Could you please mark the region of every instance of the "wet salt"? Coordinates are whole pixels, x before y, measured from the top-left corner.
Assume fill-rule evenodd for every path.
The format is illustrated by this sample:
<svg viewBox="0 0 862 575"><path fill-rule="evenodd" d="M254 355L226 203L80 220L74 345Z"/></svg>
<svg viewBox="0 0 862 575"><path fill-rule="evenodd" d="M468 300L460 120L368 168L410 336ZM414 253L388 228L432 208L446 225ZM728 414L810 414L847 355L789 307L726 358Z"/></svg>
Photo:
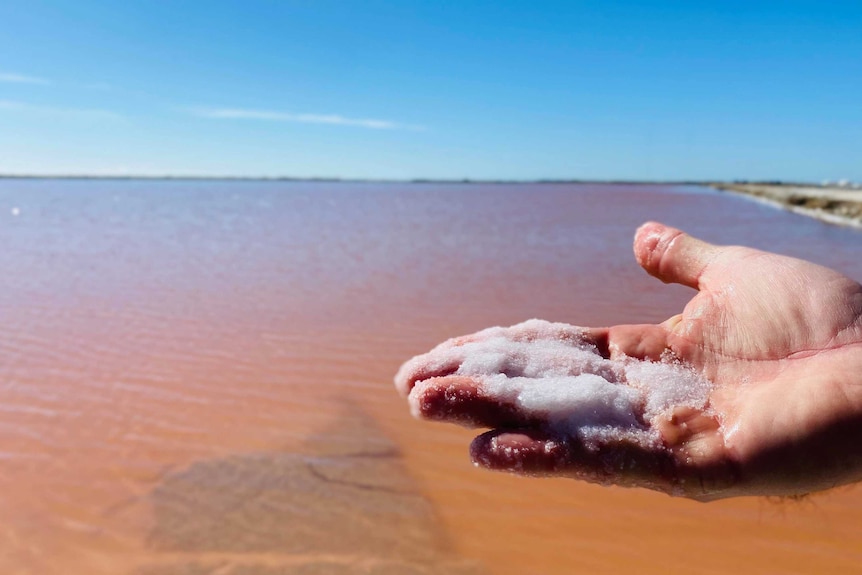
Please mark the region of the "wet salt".
<svg viewBox="0 0 862 575"><path fill-rule="evenodd" d="M652 422L677 405L703 409L712 388L711 383L688 366L669 358L654 362L625 357L613 360L602 357L597 348L587 340L584 328L538 320L531 320L508 328L494 327L466 337L447 341L426 354L412 359L402 366L395 383L404 390L410 382L442 375L466 376L475 381L482 396L512 406L525 415L543 420L548 428L557 433L576 437L588 445L624 438L647 444L660 440ZM423 387L413 389L409 397L414 413L418 413Z"/></svg>

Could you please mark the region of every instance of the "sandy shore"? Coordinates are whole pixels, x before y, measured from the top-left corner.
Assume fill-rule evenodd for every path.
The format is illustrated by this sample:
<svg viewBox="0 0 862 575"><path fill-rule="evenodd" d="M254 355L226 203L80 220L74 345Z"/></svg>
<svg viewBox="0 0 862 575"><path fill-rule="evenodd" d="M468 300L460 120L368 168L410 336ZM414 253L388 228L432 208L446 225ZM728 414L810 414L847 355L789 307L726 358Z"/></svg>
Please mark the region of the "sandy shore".
<svg viewBox="0 0 862 575"><path fill-rule="evenodd" d="M862 189L852 189L837 187L808 186L787 184L731 183L715 183L711 186L720 190L743 194L792 211L813 217L835 224L862 227Z"/></svg>

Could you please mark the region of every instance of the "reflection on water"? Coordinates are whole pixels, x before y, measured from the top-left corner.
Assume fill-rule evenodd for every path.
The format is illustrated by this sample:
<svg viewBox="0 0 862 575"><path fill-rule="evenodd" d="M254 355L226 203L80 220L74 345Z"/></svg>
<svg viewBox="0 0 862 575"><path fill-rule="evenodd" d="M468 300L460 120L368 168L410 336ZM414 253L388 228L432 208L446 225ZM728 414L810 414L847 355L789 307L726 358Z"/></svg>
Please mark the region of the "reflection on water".
<svg viewBox="0 0 862 575"><path fill-rule="evenodd" d="M859 538L862 492L853 488L781 507L754 498L702 505L641 491L602 488L558 480L528 480L474 470L465 454L471 431L412 421L390 381L401 361L451 336L535 317L584 325L661 321L680 310L691 292L650 279L632 262L630 241L637 224L655 218L718 242L741 243L811 259L861 278L860 232L830 226L705 189L656 186L407 185L209 182L5 181L0 182L0 519L0 573L32 574L451 573L665 573L677 563L705 573L853 572L862 561Z"/></svg>

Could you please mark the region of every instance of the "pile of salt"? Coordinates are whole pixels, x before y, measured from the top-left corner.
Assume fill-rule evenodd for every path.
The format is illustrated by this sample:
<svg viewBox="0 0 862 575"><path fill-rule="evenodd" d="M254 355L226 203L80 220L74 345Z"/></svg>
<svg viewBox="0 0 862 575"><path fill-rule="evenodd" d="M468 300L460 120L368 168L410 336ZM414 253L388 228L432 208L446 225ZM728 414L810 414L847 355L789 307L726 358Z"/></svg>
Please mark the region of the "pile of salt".
<svg viewBox="0 0 862 575"><path fill-rule="evenodd" d="M712 384L688 366L671 359L654 362L625 357L613 360L602 357L596 346L590 343L583 328L538 320L530 320L508 328L493 327L469 336L447 341L426 354L413 358L402 366L396 377L396 385L404 392L410 391L409 399L414 413L418 415L423 387L409 388L414 383L442 375L465 376L475 381L482 396L515 408L520 413L545 422L546 427L558 434L576 437L587 446L618 437L649 445L659 440L653 421L674 407L685 406L700 409L705 407Z"/></svg>

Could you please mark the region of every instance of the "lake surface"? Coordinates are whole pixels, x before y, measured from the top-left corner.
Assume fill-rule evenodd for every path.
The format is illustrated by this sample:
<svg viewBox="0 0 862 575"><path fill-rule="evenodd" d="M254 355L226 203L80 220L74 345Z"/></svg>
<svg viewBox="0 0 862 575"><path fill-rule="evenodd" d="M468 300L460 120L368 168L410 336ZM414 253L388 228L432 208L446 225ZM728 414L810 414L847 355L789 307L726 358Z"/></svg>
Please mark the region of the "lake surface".
<svg viewBox="0 0 862 575"><path fill-rule="evenodd" d="M527 573L850 573L862 566L862 488L849 488L791 503L751 498L700 505L645 491L597 487L564 480L525 479L473 469L467 454L471 431L413 420L390 382L401 362L449 337L535 317L583 325L661 321L681 310L691 291L661 284L638 269L631 254L632 233L643 220L658 219L714 242L744 244L813 260L862 279L862 234L698 187L599 185L489 185L284 183L280 182L0 180L0 573L18 574L232 575L393 573L520 575Z"/></svg>

